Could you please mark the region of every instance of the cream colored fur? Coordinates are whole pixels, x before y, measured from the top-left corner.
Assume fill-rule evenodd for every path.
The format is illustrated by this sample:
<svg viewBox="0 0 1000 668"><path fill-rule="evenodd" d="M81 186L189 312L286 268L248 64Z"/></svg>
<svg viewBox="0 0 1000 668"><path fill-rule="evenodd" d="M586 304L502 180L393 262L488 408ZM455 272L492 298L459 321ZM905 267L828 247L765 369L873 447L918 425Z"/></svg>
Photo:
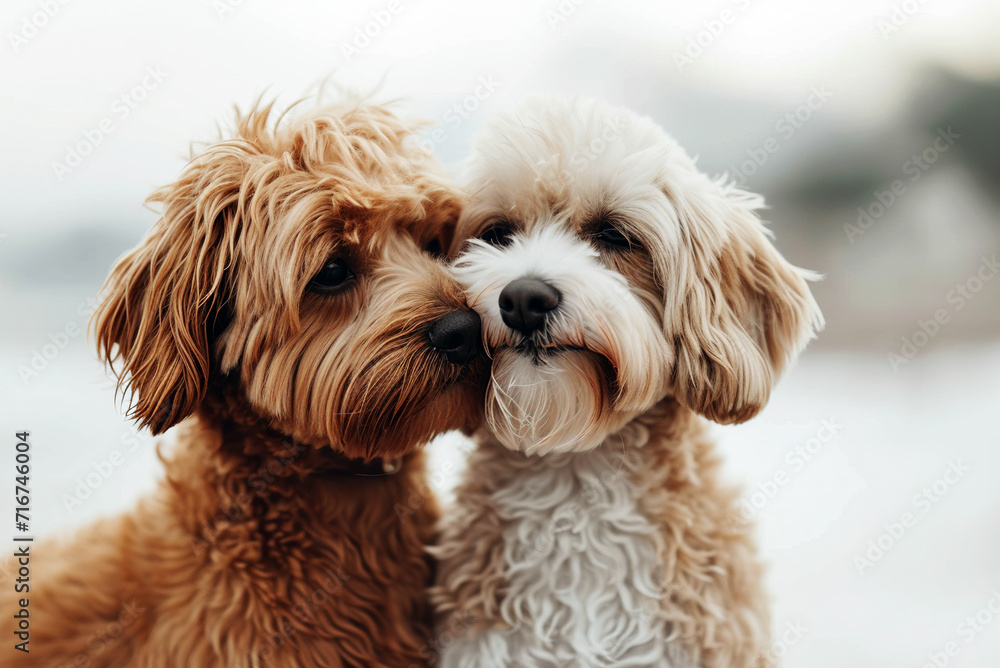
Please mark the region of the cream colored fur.
<svg viewBox="0 0 1000 668"><path fill-rule="evenodd" d="M462 620L468 631L442 649L440 665L447 667L650 666L732 668L771 666L768 605L749 527L738 521L735 490L724 485L700 415L723 424L748 420L764 406L778 374L823 324L805 280L813 276L788 264L775 249L756 213L762 199L702 175L681 148L650 120L593 100L537 102L493 124L479 140L468 170L471 197L458 226L456 273L480 316L493 367L484 429L443 529L437 585L430 591L444 630ZM497 300L506 285L519 278L538 279L557 289L562 299L542 329L525 335L505 325Z"/></svg>

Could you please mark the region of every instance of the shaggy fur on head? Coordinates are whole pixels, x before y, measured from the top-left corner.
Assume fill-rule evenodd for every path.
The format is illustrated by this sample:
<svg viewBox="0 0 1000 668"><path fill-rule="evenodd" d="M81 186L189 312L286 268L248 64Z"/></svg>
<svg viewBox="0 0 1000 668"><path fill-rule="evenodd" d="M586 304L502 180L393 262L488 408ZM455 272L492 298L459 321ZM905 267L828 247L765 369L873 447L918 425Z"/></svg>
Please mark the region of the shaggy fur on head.
<svg viewBox="0 0 1000 668"><path fill-rule="evenodd" d="M430 156L410 144L410 127L382 108L358 104L318 109L299 118L270 120L270 106L240 116L234 138L214 144L191 161L177 182L154 193L164 212L143 242L114 266L94 320L101 357L115 367L136 421L159 434L182 420L176 449L164 458L166 476L157 493L127 515L98 523L72 539L32 547L30 654L14 652L10 641L0 651L2 665L217 668L221 667L424 666L429 623L425 593L432 570L423 548L431 539L437 510L427 491L420 445L442 430L474 428L481 420L482 382L474 364L454 363L430 342L429 329L444 315L468 309L463 292L432 252L448 246L462 204ZM5 586L0 609L12 610L11 592ZM371 477L357 474L390 471L402 456L399 472Z"/></svg>
<svg viewBox="0 0 1000 668"><path fill-rule="evenodd" d="M771 665L768 610L749 529L737 521L736 492L719 483L719 466L698 414L719 423L745 422L763 408L778 374L823 324L806 282L811 275L790 265L777 253L756 213L762 199L702 175L681 148L650 120L594 100L536 102L517 114L498 120L478 141L469 169L471 199L460 220L454 247L464 249L455 269L479 315L493 364L486 411L488 430L481 432L436 553L441 560L433 596L444 630L462 622L465 632L442 652L442 667L653 666L731 668ZM519 279L535 279L552 287L560 300L538 329L525 333L505 324L501 305L504 288Z"/></svg>

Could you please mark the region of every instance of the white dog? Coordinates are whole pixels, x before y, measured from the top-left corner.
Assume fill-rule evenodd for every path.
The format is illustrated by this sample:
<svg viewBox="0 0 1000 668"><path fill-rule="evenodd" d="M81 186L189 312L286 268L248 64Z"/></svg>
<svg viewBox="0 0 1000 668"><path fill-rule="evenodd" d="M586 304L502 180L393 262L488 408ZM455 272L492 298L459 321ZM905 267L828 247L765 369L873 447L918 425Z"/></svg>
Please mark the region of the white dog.
<svg viewBox="0 0 1000 668"><path fill-rule="evenodd" d="M736 491L720 484L719 463L698 414L722 424L745 421L761 410L781 369L822 326L822 316L806 285L809 274L788 264L773 247L756 213L762 199L704 176L684 151L650 120L596 101L536 103L495 123L477 143L470 171L471 199L460 220L454 249L467 242L454 268L483 324L484 338L494 360L487 402L488 433L481 433L437 552L441 562L432 598L440 615L439 635L457 637L442 650L442 667L654 666L732 668L769 665L769 614L753 543L736 510Z"/></svg>

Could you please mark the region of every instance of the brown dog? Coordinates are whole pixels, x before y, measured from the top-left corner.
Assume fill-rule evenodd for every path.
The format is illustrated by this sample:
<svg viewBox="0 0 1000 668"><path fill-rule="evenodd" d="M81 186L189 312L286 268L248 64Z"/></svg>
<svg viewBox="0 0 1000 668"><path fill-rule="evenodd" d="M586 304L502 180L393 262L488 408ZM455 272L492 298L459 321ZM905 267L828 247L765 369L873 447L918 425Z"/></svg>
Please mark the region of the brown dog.
<svg viewBox="0 0 1000 668"><path fill-rule="evenodd" d="M100 356L118 369L136 421L158 434L183 420L176 448L164 458L167 474L157 493L124 516L94 524L72 540L35 547L30 600L31 636L28 655L4 641L0 663L10 665L215 667L423 666L429 621L423 594L433 570L424 553L437 514L432 499L413 508L413 489L426 489L422 455L414 450L441 430L474 428L480 420L484 396L477 358L480 319L467 308L463 292L432 255L448 246L461 203L430 157L409 144L410 128L384 109L358 105L323 109L293 122L269 122L270 106L240 117L235 139L217 143L192 161L177 182L153 194L165 211L146 239L114 267L106 286L106 298L94 316ZM7 587L0 597L5 620L17 604Z"/></svg>

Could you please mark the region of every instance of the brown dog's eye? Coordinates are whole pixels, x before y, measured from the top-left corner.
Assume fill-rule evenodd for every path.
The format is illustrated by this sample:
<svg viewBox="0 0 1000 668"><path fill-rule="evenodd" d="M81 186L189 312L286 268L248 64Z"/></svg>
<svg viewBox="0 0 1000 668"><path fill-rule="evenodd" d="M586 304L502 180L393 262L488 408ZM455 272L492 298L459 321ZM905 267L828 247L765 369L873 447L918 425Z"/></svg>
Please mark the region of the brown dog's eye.
<svg viewBox="0 0 1000 668"><path fill-rule="evenodd" d="M610 249L628 249L635 245L633 241L616 227L610 223L604 223L597 232L594 237L598 243Z"/></svg>
<svg viewBox="0 0 1000 668"><path fill-rule="evenodd" d="M509 245L512 239L514 232L513 228L507 223L496 223L488 228L480 234L478 238L483 241L492 246L501 247Z"/></svg>
<svg viewBox="0 0 1000 668"><path fill-rule="evenodd" d="M435 238L428 242L424 248L424 251L437 258L443 257L443 251L440 239Z"/></svg>
<svg viewBox="0 0 1000 668"><path fill-rule="evenodd" d="M317 274L313 277L308 285L308 290L320 293L330 293L338 291L350 283L356 277L342 258L331 258Z"/></svg>

